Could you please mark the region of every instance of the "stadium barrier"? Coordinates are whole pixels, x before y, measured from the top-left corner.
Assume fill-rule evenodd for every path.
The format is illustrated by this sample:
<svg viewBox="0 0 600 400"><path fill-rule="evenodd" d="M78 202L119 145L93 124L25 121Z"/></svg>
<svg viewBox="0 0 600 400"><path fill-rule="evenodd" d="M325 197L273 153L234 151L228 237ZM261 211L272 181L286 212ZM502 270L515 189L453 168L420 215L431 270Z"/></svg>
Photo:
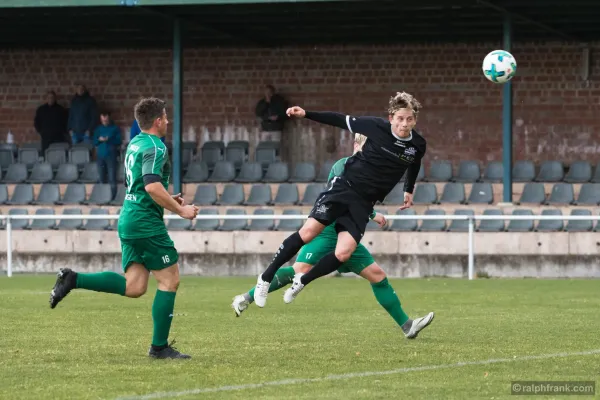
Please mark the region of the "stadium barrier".
<svg viewBox="0 0 600 400"><path fill-rule="evenodd" d="M387 221L400 220L468 220L468 279L473 280L475 276L474 254L475 255L474 245L475 225L476 221L487 220L502 220L506 221L519 220L575 220L596 221L600 220L600 215L506 215L385 215ZM65 220L69 219L88 220L94 219L111 220L117 220L120 215L65 215L56 214L52 215L0 215L0 220L6 220L7 271L7 276L12 277L12 220L22 219L33 220ZM198 215L195 219L223 220L234 219L257 220L263 219L284 220L306 219L309 215L256 215L252 214L244 215L228 215ZM164 215L164 219L181 219L178 215Z"/></svg>

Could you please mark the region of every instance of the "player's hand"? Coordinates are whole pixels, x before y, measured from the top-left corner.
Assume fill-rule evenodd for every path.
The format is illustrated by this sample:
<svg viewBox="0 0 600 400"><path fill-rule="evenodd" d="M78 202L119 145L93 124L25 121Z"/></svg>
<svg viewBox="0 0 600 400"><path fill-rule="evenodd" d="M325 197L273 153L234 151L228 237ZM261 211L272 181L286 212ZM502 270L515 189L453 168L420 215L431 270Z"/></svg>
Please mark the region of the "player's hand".
<svg viewBox="0 0 600 400"><path fill-rule="evenodd" d="M286 112L286 113L288 116L289 117L304 118L306 114L305 110L300 107L296 106L293 107L289 108L288 108Z"/></svg>
<svg viewBox="0 0 600 400"><path fill-rule="evenodd" d="M197 206L193 205L185 205L184 207L183 205L179 213L179 216L186 219L192 220L196 218L199 209Z"/></svg>
<svg viewBox="0 0 600 400"><path fill-rule="evenodd" d="M376 213L375 217L373 219L379 226L381 228L385 227L385 226L387 223L387 221L384 215L380 213Z"/></svg>
<svg viewBox="0 0 600 400"><path fill-rule="evenodd" d="M413 204L413 194L411 193L405 192L404 195L404 204L398 209L402 210L410 208Z"/></svg>
<svg viewBox="0 0 600 400"><path fill-rule="evenodd" d="M170 196L180 205L183 206L185 205L185 202L182 196L181 197L181 193L179 193L175 195Z"/></svg>

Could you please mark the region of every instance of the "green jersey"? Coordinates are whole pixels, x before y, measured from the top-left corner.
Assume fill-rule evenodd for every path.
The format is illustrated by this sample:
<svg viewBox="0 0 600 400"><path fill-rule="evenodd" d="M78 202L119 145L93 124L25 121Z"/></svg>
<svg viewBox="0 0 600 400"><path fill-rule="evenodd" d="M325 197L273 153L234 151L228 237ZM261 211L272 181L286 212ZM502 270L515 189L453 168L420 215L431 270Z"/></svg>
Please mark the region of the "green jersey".
<svg viewBox="0 0 600 400"><path fill-rule="evenodd" d="M335 162L330 171L328 178L328 182L332 180L335 177L341 176L344 170L346 161L351 157L344 157ZM375 217L376 213L374 209L370 216L371 220ZM334 226L334 224L333 224L329 226Z"/></svg>
<svg viewBox="0 0 600 400"><path fill-rule="evenodd" d="M165 189L168 190L171 169L167 149L164 143L156 136L140 132L130 143L127 148L124 164L126 189L124 204L121 210L118 225L118 233L120 238L129 239L147 238L167 233L163 217L164 209L156 203L146 191L143 179L144 175L158 175Z"/></svg>

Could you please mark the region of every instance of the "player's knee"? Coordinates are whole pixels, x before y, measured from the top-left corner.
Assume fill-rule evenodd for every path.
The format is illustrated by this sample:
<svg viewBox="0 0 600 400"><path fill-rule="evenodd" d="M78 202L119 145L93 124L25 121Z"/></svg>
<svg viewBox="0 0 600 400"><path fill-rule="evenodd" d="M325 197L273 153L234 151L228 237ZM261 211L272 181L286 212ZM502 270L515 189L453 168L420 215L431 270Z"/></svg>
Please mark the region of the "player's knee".
<svg viewBox="0 0 600 400"><path fill-rule="evenodd" d="M335 253L336 258L341 262L345 262L349 260L354 250L350 248L346 247L342 247L340 248L336 248Z"/></svg>
<svg viewBox="0 0 600 400"><path fill-rule="evenodd" d="M373 283L378 283L384 280L386 277L385 271L379 266L377 264L373 264L367 268L369 268L369 280Z"/></svg>
<svg viewBox="0 0 600 400"><path fill-rule="evenodd" d="M305 274L309 272L311 268L311 265L307 264L301 263L302 264L294 265L294 269L295 273L301 273Z"/></svg>
<svg viewBox="0 0 600 400"><path fill-rule="evenodd" d="M142 296L146 293L147 289L147 285L137 284L129 284L129 281L126 286L126 290L125 294L127 297L134 298L138 298Z"/></svg>
<svg viewBox="0 0 600 400"><path fill-rule="evenodd" d="M166 291L172 292L176 292L178 289L180 283L179 276L177 276L170 279L163 283L164 289Z"/></svg>
<svg viewBox="0 0 600 400"><path fill-rule="evenodd" d="M324 226L315 220L309 219L302 227L299 231L299 235L305 243L311 242L310 241L320 234Z"/></svg>

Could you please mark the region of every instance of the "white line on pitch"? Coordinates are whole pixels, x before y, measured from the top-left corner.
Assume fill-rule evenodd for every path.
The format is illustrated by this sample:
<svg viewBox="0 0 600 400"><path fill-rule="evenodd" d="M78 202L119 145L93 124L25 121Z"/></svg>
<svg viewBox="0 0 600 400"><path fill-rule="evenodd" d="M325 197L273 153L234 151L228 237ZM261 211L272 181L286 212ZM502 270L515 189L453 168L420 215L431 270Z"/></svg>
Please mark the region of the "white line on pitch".
<svg viewBox="0 0 600 400"><path fill-rule="evenodd" d="M317 378L294 378L260 383L224 386L209 388L200 388L181 391L161 392L152 393L144 395L137 395L120 397L115 400L139 400L172 398L177 397L194 395L206 393L233 391L252 389L274 386L279 386L341 380L374 376L378 376L400 374L411 372L425 371L454 368L466 366L472 366L533 360L592 355L600 354L600 349L580 352L546 354L538 355L522 356L511 358L480 360L482 361L468 361L449 364L433 365L417 367L410 367L384 371L374 371L360 372L326 376Z"/></svg>

